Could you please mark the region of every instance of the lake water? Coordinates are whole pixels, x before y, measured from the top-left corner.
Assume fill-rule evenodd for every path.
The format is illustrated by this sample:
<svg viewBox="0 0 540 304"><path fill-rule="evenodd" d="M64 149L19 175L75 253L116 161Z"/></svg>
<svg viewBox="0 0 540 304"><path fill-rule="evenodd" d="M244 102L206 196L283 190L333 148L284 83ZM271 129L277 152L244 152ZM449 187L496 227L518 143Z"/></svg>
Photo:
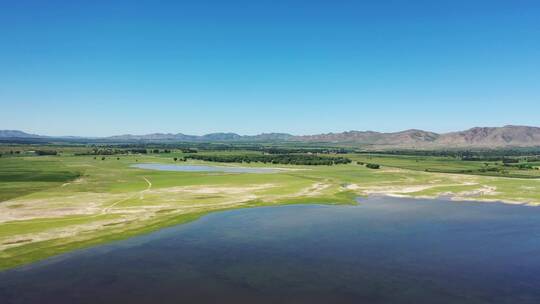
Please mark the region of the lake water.
<svg viewBox="0 0 540 304"><path fill-rule="evenodd" d="M164 171L171 171L194 172L215 172L238 173L275 173L280 171L280 169L274 168L267 168L245 167L233 167L221 166L199 165L181 165L169 164L147 163L141 164L135 164L130 167L142 169L146 169Z"/></svg>
<svg viewBox="0 0 540 304"><path fill-rule="evenodd" d="M197 221L124 241L74 252L28 266L0 273L0 303L295 303L540 303L540 208L489 203L459 203L444 201L372 197L355 206L298 205L237 210L211 214Z"/></svg>

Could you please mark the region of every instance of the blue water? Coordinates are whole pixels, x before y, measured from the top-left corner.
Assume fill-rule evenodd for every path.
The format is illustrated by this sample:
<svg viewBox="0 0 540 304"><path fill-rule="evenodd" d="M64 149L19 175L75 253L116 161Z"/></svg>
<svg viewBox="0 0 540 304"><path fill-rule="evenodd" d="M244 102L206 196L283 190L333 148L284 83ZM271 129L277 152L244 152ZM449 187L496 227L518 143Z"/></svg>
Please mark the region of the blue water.
<svg viewBox="0 0 540 304"><path fill-rule="evenodd" d="M197 165L182 165L168 164L148 163L143 164L135 164L131 166L137 168L142 169L146 169L164 171L172 171L195 172L215 172L238 173L274 173L280 171L280 169L267 168L245 167L233 167L219 166Z"/></svg>
<svg viewBox="0 0 540 304"><path fill-rule="evenodd" d="M197 221L124 241L74 252L21 268L0 273L0 303L514 303L540 303L540 208L489 203L478 203L375 197L363 201L357 206L300 205L246 209L211 214Z"/></svg>

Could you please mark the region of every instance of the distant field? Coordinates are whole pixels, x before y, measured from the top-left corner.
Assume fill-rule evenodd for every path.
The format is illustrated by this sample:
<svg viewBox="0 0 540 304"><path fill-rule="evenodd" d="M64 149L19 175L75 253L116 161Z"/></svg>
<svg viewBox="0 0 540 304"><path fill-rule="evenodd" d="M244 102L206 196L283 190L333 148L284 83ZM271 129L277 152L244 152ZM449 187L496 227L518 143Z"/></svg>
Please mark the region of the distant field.
<svg viewBox="0 0 540 304"><path fill-rule="evenodd" d="M10 158L3 157L0 161L0 201L6 200L57 186L69 180L75 179L81 174L80 171L74 170L65 166L61 163L55 160L43 159L30 159L23 161L19 158L14 157Z"/></svg>
<svg viewBox="0 0 540 304"><path fill-rule="evenodd" d="M447 173L467 174L516 178L540 178L540 170L536 169L540 167L539 163L535 162L525 163L534 167L531 169L519 169L516 164L509 164L505 166L501 161L466 161L450 157L416 156L386 155L374 154L349 154L346 156L357 162L372 163L376 163L385 166L420 171Z"/></svg>
<svg viewBox="0 0 540 304"><path fill-rule="evenodd" d="M0 158L0 269L10 268L74 249L124 238L192 220L209 212L237 208L299 203L353 204L356 196L375 194L418 196L452 195L457 199L488 200L540 204L540 180L530 178L540 176L536 170L509 169L507 175L515 177L522 175L528 179L481 176L476 171L486 167L503 165L496 162L488 164L437 157L385 156L381 155L347 154L347 158L360 162L381 164L380 169L370 169L356 163L330 166L266 165L261 163L225 164L229 166L273 167L284 169L277 173L261 174L211 172L171 172L137 169L129 165L140 163L216 164L200 161L174 162L173 157L181 158L185 155L180 151L142 155L73 155L90 151L83 147L67 147L57 156L34 156L30 154L9 154ZM215 155L261 154L257 151L213 151L200 153ZM18 147L4 147L3 152ZM467 174L455 174L465 170ZM452 174L425 171L448 172ZM25 147L29 152L33 147Z"/></svg>

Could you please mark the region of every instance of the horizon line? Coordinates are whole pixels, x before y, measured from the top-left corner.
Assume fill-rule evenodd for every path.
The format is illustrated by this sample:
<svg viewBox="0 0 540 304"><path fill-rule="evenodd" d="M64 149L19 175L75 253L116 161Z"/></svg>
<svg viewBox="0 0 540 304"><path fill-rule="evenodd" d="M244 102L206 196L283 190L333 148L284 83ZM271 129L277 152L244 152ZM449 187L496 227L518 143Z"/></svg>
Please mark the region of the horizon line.
<svg viewBox="0 0 540 304"><path fill-rule="evenodd" d="M232 134L242 136L258 136L268 134L278 134L289 135L297 137L304 136L312 136L330 134L338 134L350 132L371 132L384 134L401 133L399 132L416 131L429 132L439 134L444 134L457 132L461 132L477 128L494 128L519 127L540 128L540 126L513 124L507 124L500 126L475 126L460 130L441 132L437 132L424 129L411 128L395 131L357 130L359 129L354 130L336 131L307 134L294 134L286 132L263 132L252 134L242 134L230 131L212 132L201 134L192 134L180 132L175 133L169 132L152 132L141 134L127 133L108 135L101 136L85 135L48 135L31 131L24 131L20 129L0 129L0 131L17 132L22 132L28 135L57 138L75 137L76 138L103 138L123 136L137 136L160 135L182 135L199 137L216 134Z"/></svg>

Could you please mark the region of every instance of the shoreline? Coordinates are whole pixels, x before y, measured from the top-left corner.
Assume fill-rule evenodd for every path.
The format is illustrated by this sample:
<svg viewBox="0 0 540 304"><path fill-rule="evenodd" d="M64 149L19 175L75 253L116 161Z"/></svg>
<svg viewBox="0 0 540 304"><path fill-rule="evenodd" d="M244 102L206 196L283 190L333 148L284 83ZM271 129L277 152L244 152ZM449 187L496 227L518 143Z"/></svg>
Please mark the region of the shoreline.
<svg viewBox="0 0 540 304"><path fill-rule="evenodd" d="M98 235L94 237L76 242L68 242L62 245L62 249L58 250L54 246L45 246L45 253L39 248L29 251L25 254L19 256L14 260L0 263L0 272L21 270L35 263L39 263L81 250L85 250L93 247L106 245L158 232L159 231L165 229L190 223L212 214L245 209L273 207L282 207L294 205L319 205L323 206L350 205L346 203L340 202L317 201L317 199L312 199L311 202L298 201L298 202L291 201L280 203L259 203L251 205L234 206L234 207L216 210L209 210L198 213L191 213L175 215L165 220L154 223L122 232L102 235ZM361 199L373 197L383 197L423 200L437 200L450 203L494 203L508 205L528 207L535 207L539 206L521 202L511 202L500 200L482 200L453 196L455 197L433 196L419 196L391 193L373 193L365 196L359 195L355 195L350 204L355 205L361 203ZM42 243L56 243L60 240L50 240ZM38 250L42 255L38 256L32 255Z"/></svg>
<svg viewBox="0 0 540 304"><path fill-rule="evenodd" d="M458 196L438 195L434 196L424 195L417 195L419 196L405 194L389 193L373 193L366 195L369 196L392 197L398 198L421 199L442 200L452 202L461 202L484 203L497 203L509 205L525 206L532 207L539 207L540 203L515 201L500 199L487 199L483 198L481 199L477 199L470 197Z"/></svg>

